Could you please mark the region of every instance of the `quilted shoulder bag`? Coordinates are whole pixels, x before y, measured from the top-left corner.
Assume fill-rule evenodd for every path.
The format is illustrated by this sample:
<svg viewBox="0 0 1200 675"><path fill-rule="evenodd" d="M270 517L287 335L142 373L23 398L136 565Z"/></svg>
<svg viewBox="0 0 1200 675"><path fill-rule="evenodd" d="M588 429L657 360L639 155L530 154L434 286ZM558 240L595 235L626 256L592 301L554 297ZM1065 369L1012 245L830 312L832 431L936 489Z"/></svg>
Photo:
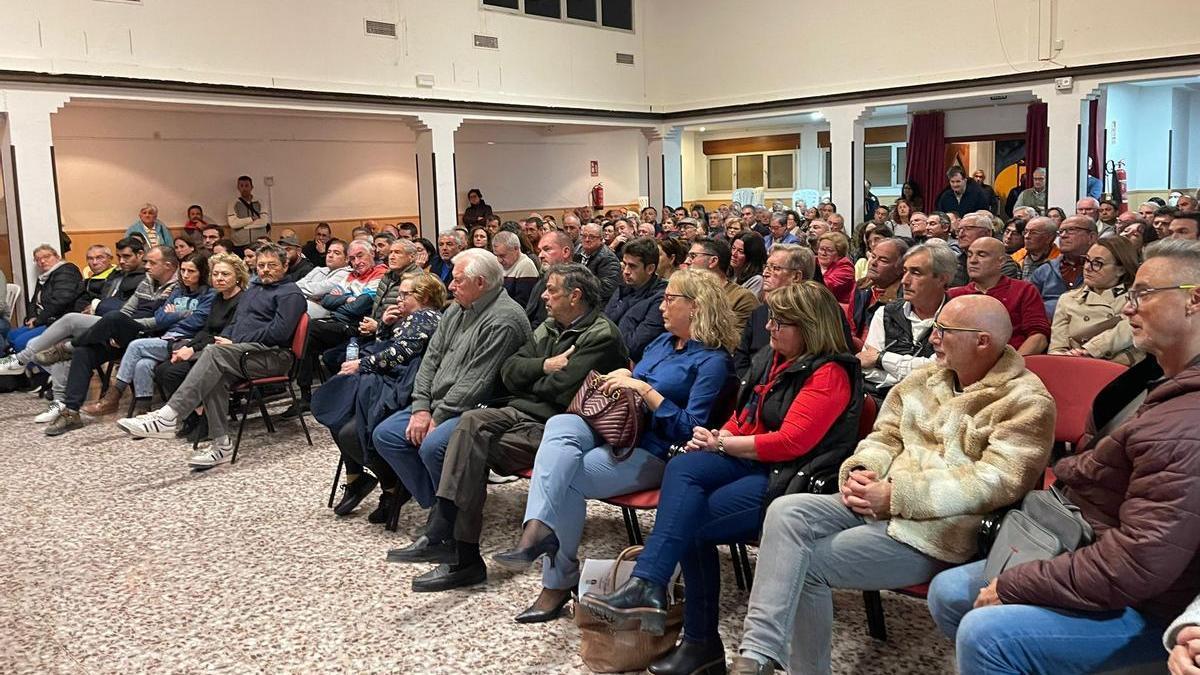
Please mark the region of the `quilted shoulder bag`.
<svg viewBox="0 0 1200 675"><path fill-rule="evenodd" d="M603 380L601 373L591 370L567 408L566 413L579 415L610 446L614 458L620 461L627 459L637 445L644 429L646 414L646 406L640 395L629 388L620 388L607 395L600 390Z"/></svg>
<svg viewBox="0 0 1200 675"><path fill-rule="evenodd" d="M1083 517L1077 507L1070 503L1056 486L1049 489L1030 492L1022 501L1020 508L1010 511L1005 515L985 563L984 576L989 581L1008 569L1026 562L1050 559L1090 544L1094 538L1093 528Z"/></svg>

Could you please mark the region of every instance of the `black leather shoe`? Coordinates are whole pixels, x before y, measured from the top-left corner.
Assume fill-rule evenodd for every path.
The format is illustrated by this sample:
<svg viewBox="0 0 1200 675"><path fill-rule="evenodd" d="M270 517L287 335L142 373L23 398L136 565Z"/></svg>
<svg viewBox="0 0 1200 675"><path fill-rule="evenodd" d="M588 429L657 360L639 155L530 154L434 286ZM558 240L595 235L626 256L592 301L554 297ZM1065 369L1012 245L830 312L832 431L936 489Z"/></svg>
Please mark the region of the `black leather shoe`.
<svg viewBox="0 0 1200 675"><path fill-rule="evenodd" d="M334 506L334 513L339 516L346 516L355 510L359 505L374 489L378 483L377 478L363 472L354 481L343 486L343 496L339 503Z"/></svg>
<svg viewBox="0 0 1200 675"><path fill-rule="evenodd" d="M566 592L556 606L546 610L536 609L536 603L515 617L517 623L527 624L547 622L555 620L561 617L564 613L567 603L572 599L572 592Z"/></svg>
<svg viewBox="0 0 1200 675"><path fill-rule="evenodd" d="M487 568L481 558L463 566L447 564L440 564L436 568L413 579L412 586L413 592L437 592L475 585L485 582L487 578Z"/></svg>
<svg viewBox="0 0 1200 675"><path fill-rule="evenodd" d="M498 565L506 569L514 571L524 571L544 554L552 564L559 547L559 542L555 533L551 533L532 546L524 549L514 549L493 555L493 561Z"/></svg>
<svg viewBox="0 0 1200 675"><path fill-rule="evenodd" d="M280 414L280 419L292 419L298 417L303 412L309 412L309 404L302 400L300 402L291 404L284 412Z"/></svg>
<svg viewBox="0 0 1200 675"><path fill-rule="evenodd" d="M394 510L398 511L412 496L402 487L391 492L381 492L378 507L368 515L368 522L375 524L382 524L387 522Z"/></svg>
<svg viewBox="0 0 1200 675"><path fill-rule="evenodd" d="M433 562L448 564L458 562L456 542L452 539L439 542L433 542L426 536L422 535L407 547L389 550L387 556L388 562L421 563Z"/></svg>
<svg viewBox="0 0 1200 675"><path fill-rule="evenodd" d="M724 647L720 640L709 642L690 642L684 639L680 644L661 658L650 665L647 670L654 675L727 675Z"/></svg>
<svg viewBox="0 0 1200 675"><path fill-rule="evenodd" d="M642 631L654 635L662 635L665 631L665 622L667 614L667 595L664 587L636 577L632 577L613 593L605 595L586 594L579 600L582 606L603 620L614 623L632 619L640 620Z"/></svg>

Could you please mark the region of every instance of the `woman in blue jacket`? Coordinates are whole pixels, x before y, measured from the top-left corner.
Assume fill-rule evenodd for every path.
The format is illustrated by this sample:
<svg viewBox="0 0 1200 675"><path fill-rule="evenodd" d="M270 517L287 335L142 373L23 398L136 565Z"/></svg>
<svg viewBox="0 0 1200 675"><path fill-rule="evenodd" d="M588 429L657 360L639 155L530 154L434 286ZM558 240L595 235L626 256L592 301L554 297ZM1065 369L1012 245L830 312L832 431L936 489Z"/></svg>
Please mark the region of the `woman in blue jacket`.
<svg viewBox="0 0 1200 675"><path fill-rule="evenodd" d="M165 224L158 220L158 208L149 202L140 207L138 219L126 229L125 236L139 235L146 243L147 250L156 245L164 245L172 248L174 243L173 237Z"/></svg>

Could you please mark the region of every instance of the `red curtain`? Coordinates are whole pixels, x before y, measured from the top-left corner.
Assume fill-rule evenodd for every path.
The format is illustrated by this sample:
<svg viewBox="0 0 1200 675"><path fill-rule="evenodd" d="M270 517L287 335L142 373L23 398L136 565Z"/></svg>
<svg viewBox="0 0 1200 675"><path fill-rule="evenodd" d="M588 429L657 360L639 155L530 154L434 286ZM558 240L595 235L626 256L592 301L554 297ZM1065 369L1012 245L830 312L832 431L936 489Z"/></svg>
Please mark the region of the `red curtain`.
<svg viewBox="0 0 1200 675"><path fill-rule="evenodd" d="M1039 168L1048 168L1048 140L1049 132L1047 124L1047 104L1039 102L1028 104L1027 113L1025 138L1026 172L1024 184L1027 188L1032 186L1032 173Z"/></svg>
<svg viewBox="0 0 1200 675"><path fill-rule="evenodd" d="M946 183L944 160L945 148L944 115L942 110L913 114L907 148L907 179L919 186L926 210L933 209L937 198Z"/></svg>
<svg viewBox="0 0 1200 675"><path fill-rule="evenodd" d="M1091 132L1088 148L1088 156L1091 161L1091 168L1089 172L1093 177L1104 179L1104 163L1105 159L1104 150L1104 128L1099 121L1098 114L1099 103L1098 99L1091 99L1089 103L1089 128Z"/></svg>

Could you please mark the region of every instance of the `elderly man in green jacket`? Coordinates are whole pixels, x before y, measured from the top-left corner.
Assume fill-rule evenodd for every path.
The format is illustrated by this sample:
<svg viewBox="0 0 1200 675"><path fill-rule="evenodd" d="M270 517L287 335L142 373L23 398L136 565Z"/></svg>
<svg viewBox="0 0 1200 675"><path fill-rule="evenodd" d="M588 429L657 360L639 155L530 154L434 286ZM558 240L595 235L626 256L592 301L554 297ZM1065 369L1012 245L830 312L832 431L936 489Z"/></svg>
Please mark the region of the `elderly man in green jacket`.
<svg viewBox="0 0 1200 675"><path fill-rule="evenodd" d="M601 286L595 276L582 264L571 263L552 266L547 273L546 290L542 294L549 316L501 370L501 381L507 390L516 394L504 407L478 409L464 412L449 441L437 484L437 496L427 533L409 546L389 553L389 560L401 562L437 562L441 565L413 580L414 592L442 591L485 581L487 569L478 551L489 467L509 475L532 466L547 419L564 411L590 371L608 372L628 365L628 353L618 328L601 313Z"/></svg>

